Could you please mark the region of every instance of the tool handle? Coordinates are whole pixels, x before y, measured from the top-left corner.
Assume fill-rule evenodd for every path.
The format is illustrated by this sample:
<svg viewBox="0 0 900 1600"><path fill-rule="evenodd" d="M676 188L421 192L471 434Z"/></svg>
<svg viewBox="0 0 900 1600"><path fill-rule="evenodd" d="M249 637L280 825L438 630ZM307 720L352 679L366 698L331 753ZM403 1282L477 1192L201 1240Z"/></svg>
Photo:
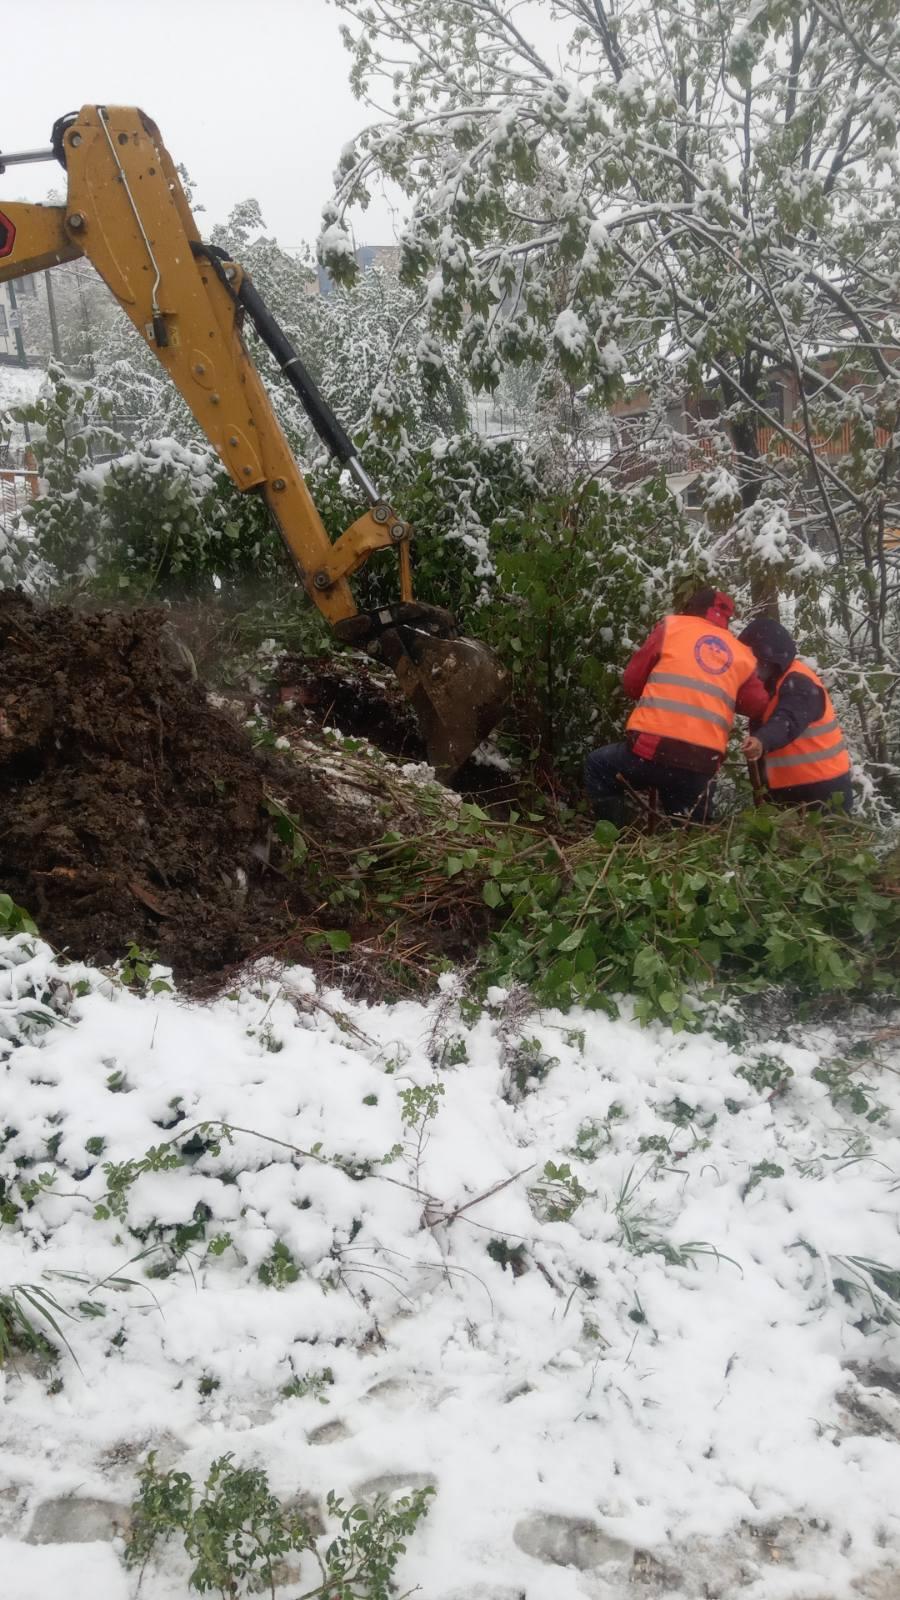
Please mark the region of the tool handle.
<svg viewBox="0 0 900 1600"><path fill-rule="evenodd" d="M765 803L766 795L761 773L759 760L747 757L747 767L754 798L754 807L760 807Z"/></svg>

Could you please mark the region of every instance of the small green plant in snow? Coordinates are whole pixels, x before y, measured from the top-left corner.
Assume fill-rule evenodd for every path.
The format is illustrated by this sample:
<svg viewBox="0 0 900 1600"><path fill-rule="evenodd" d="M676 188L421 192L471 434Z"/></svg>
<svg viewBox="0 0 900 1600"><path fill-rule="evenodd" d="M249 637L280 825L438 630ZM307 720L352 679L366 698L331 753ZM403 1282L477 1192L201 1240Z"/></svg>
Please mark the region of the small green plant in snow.
<svg viewBox="0 0 900 1600"><path fill-rule="evenodd" d="M407 1129L419 1129L438 1115L439 1103L445 1092L442 1084L421 1086L412 1086L400 1091L401 1115L403 1126Z"/></svg>
<svg viewBox="0 0 900 1600"><path fill-rule="evenodd" d="M173 1170L183 1165L182 1156L171 1143L149 1148L143 1157L136 1159L128 1159L120 1163L105 1163L103 1169L107 1185L107 1190L101 1201L94 1206L94 1220L103 1221L112 1218L124 1224L127 1220L128 1200L132 1186L143 1173Z"/></svg>
<svg viewBox="0 0 900 1600"><path fill-rule="evenodd" d="M752 1166L747 1182L742 1189L742 1197L746 1198L765 1178L776 1178L784 1176L784 1168L776 1163L764 1159Z"/></svg>
<svg viewBox="0 0 900 1600"><path fill-rule="evenodd" d="M334 1382L334 1375L330 1366L318 1371L312 1371L301 1374L295 1374L281 1387L281 1395L286 1398L311 1398L324 1405L328 1403L326 1391Z"/></svg>
<svg viewBox="0 0 900 1600"><path fill-rule="evenodd" d="M34 1178L27 1178L19 1171L8 1179L0 1176L0 1226L14 1224L23 1211L31 1208L40 1195L51 1189L56 1181L57 1173L43 1170Z"/></svg>
<svg viewBox="0 0 900 1600"><path fill-rule="evenodd" d="M760 1094L780 1094L793 1076L793 1069L779 1057L762 1052L744 1063L737 1069L737 1076L742 1077Z"/></svg>
<svg viewBox="0 0 900 1600"><path fill-rule="evenodd" d="M827 1087L832 1105L839 1110L847 1110L871 1123L882 1121L887 1116L887 1108L875 1099L867 1082L853 1075L861 1070L844 1060L837 1060L827 1065L821 1065L813 1069L812 1077Z"/></svg>
<svg viewBox="0 0 900 1600"><path fill-rule="evenodd" d="M588 1162L596 1160L600 1153L610 1147L614 1140L613 1123L625 1117L625 1108L618 1102L613 1102L602 1120L591 1118L586 1119L580 1123L572 1151L581 1161Z"/></svg>
<svg viewBox="0 0 900 1600"><path fill-rule="evenodd" d="M469 1058L467 1044L464 1036L454 1034L447 1038L442 1044L438 1058L435 1064L438 1069L454 1067L468 1063Z"/></svg>
<svg viewBox="0 0 900 1600"><path fill-rule="evenodd" d="M151 969L158 959L155 952L143 950L133 942L129 946L120 968L121 981L127 987L155 994L168 992L172 992L172 985L162 978L150 979Z"/></svg>
<svg viewBox="0 0 900 1600"><path fill-rule="evenodd" d="M547 1160L541 1180L529 1189L529 1197L536 1215L542 1220L548 1222L569 1221L587 1195L587 1190L567 1163L557 1164Z"/></svg>
<svg viewBox="0 0 900 1600"><path fill-rule="evenodd" d="M510 1078L510 1088L514 1095L523 1096L538 1086L558 1063L558 1058L548 1055L538 1038L530 1037L518 1040L507 1052L506 1063Z"/></svg>
<svg viewBox="0 0 900 1600"><path fill-rule="evenodd" d="M36 1284L15 1283L0 1291L0 1369L8 1363L13 1363L18 1354L31 1354L47 1362L55 1361L60 1351L46 1331L47 1327L60 1343L71 1349L59 1324L58 1317L69 1315L50 1292Z"/></svg>
<svg viewBox="0 0 900 1600"><path fill-rule="evenodd" d="M257 1272L258 1280L268 1287L282 1289L293 1283L297 1282L300 1276L300 1270L289 1248L282 1240L277 1240L268 1257L260 1265Z"/></svg>
<svg viewBox="0 0 900 1600"><path fill-rule="evenodd" d="M125 1551L126 1565L143 1569L172 1536L179 1537L192 1565L188 1582L190 1589L235 1600L264 1591L272 1596L283 1582L284 1560L292 1554L309 1559L316 1569L316 1581L303 1591L303 1600L391 1600L395 1568L418 1524L427 1512L432 1489L420 1490L396 1501L346 1507L332 1492L327 1499L328 1512L339 1528L329 1542L317 1536L304 1517L283 1507L271 1489L264 1470L236 1465L229 1453L214 1460L201 1487L185 1471L158 1472L152 1453L139 1476L139 1493L133 1505L132 1528Z"/></svg>

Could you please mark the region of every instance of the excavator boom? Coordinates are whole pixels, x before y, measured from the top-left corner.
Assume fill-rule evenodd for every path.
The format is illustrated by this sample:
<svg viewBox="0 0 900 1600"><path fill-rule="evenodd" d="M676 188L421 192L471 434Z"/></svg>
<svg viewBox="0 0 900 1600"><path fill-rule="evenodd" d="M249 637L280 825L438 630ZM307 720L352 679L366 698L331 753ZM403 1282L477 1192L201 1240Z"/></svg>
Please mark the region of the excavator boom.
<svg viewBox="0 0 900 1600"><path fill-rule="evenodd" d="M203 243L177 172L155 125L137 108L88 106L55 124L50 150L0 156L0 169L29 160L59 159L67 171L67 198L64 207L0 202L0 282L83 256L94 266L146 344L170 375L239 490L261 494L308 593L338 635L390 663L418 714L430 759L441 777L450 777L495 724L507 696L506 674L491 652L479 642L459 638L448 612L412 600L410 529L377 490L344 429L325 402L297 352L240 265L219 248ZM330 540L240 331L247 317L273 354L329 450L349 470L370 506L334 543ZM372 613L358 611L348 579L377 550L395 548L400 562L399 603Z"/></svg>

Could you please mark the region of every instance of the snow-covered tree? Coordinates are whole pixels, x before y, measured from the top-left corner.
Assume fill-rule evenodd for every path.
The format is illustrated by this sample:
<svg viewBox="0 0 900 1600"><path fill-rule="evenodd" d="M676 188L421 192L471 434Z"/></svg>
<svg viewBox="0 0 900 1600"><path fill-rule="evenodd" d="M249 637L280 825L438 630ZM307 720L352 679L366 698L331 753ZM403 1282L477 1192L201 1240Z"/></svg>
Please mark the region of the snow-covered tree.
<svg viewBox="0 0 900 1600"><path fill-rule="evenodd" d="M234 207L226 223L211 229L210 242L229 251L248 273L271 311L286 332L345 427L355 434L373 429L401 448L429 441L436 435L466 431L468 423L465 389L453 351L435 348L415 293L401 285L396 274L380 269L367 270L353 286L322 296L308 254L289 253L267 232L258 202L251 198ZM116 312L95 353L96 370L115 398L116 414L126 435L138 444L169 435L183 444L203 442L201 432L177 390L122 312ZM321 447L297 397L248 321L243 329L279 420L299 457L307 463L319 456Z"/></svg>
<svg viewBox="0 0 900 1600"><path fill-rule="evenodd" d="M896 134L900 108L900 29L891 0L693 0L552 0L542 7L511 0L340 0L355 88L383 109L342 156L319 250L334 275L351 280L354 264L346 249L346 214L383 174L406 190L412 209L401 241L403 281L418 286L435 335L458 337L475 384L493 389L507 363L534 362L608 406L624 393L644 395L644 436L688 432L710 459L710 511L719 528L733 518L721 555L754 576L758 604L779 588L807 589L816 564L838 629L845 683L851 679L870 757L886 764L900 700L897 613L900 577L893 529L900 525L896 447L900 402L900 223Z"/></svg>
<svg viewBox="0 0 900 1600"><path fill-rule="evenodd" d="M353 433L372 430L401 448L425 442L436 436L463 433L469 428L466 395L455 348L436 349L417 295L399 282L396 274L376 267L363 272L350 288L339 288L317 301L313 346L322 390L346 427Z"/></svg>

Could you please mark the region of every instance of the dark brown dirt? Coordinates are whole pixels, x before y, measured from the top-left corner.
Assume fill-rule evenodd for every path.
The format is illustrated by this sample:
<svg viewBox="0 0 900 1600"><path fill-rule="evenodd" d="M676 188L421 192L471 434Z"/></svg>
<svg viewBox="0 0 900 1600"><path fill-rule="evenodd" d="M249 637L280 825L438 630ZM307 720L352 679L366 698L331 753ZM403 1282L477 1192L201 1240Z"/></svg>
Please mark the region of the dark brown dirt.
<svg viewBox="0 0 900 1600"><path fill-rule="evenodd" d="M347 737L365 739L381 751L411 762L426 762L427 753L414 712L393 675L368 664L360 655L316 656L287 654L280 659L268 692L268 708L280 732L294 728L313 738L325 727L334 727ZM455 776L450 785L467 799L476 800L484 808L503 816L515 805L528 807L528 797L519 778L470 758Z"/></svg>
<svg viewBox="0 0 900 1600"><path fill-rule="evenodd" d="M364 737L382 751L414 761L425 761L426 753L414 713L395 678L378 670L359 657L318 657L287 654L280 660L269 692L275 714L309 732L329 726L350 737Z"/></svg>
<svg viewBox="0 0 900 1600"><path fill-rule="evenodd" d="M0 592L0 884L31 912L48 941L76 957L109 963L121 957L131 942L155 951L182 977L228 968L284 936L306 908L302 887L262 859L271 843L265 792L291 793L290 779L275 758L254 752L243 729L211 707L166 635L164 612L81 612L35 605L19 593Z"/></svg>

